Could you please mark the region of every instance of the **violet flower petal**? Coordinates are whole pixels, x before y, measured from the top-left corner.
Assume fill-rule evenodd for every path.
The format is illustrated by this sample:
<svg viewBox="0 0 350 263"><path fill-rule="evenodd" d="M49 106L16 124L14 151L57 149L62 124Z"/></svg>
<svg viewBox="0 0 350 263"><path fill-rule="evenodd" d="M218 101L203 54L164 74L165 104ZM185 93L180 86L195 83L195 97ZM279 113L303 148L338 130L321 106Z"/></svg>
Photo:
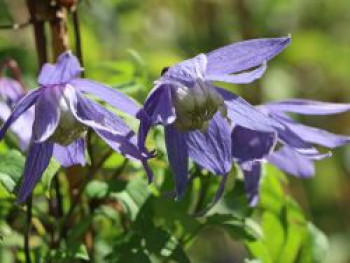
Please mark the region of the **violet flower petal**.
<svg viewBox="0 0 350 263"><path fill-rule="evenodd" d="M273 153L267 157L268 161L272 164L276 166L280 169L288 173L297 177L303 178L307 178L313 176L315 171L313 161L302 155L293 149L287 146L284 146L279 150Z"/></svg>
<svg viewBox="0 0 350 263"><path fill-rule="evenodd" d="M173 173L176 187L177 198L181 198L183 196L188 180L188 156L187 138L187 134L178 132L173 124L164 127L165 131L165 139L168 157L169 163Z"/></svg>
<svg viewBox="0 0 350 263"><path fill-rule="evenodd" d="M207 59L204 54L200 54L192 58L181 62L169 68L159 81L159 83L169 80L176 81L188 87L192 87L198 77L204 78L205 73L207 64Z"/></svg>
<svg viewBox="0 0 350 263"><path fill-rule="evenodd" d="M0 140L3 138L8 128L25 112L34 104L40 95L41 93L41 89L37 89L28 93L26 96L19 101L13 111L9 117L3 125L0 130Z"/></svg>
<svg viewBox="0 0 350 263"><path fill-rule="evenodd" d="M82 92L91 94L106 102L116 108L132 116L136 116L136 115L140 109L139 105L136 101L122 93L116 90L101 83L96 82L90 80L77 78L69 82L77 89Z"/></svg>
<svg viewBox="0 0 350 263"><path fill-rule="evenodd" d="M161 124L166 125L170 124L174 122L176 117L171 95L171 86L163 84L155 87L147 98L144 104L144 109L151 119L152 125Z"/></svg>
<svg viewBox="0 0 350 263"><path fill-rule="evenodd" d="M287 47L290 43L290 37L275 38L257 39L244 41L232 44L215 50L206 54L207 56L207 74L228 74L242 71L261 65L265 61L269 61Z"/></svg>
<svg viewBox="0 0 350 263"><path fill-rule="evenodd" d="M260 160L266 157L273 149L276 143L277 139L276 133L271 133L261 132L249 129L236 125L233 129L231 134L232 142L232 156L240 162L243 162L255 160Z"/></svg>
<svg viewBox="0 0 350 263"><path fill-rule="evenodd" d="M18 197L17 202L20 203L24 202L33 190L36 184L41 177L43 173L47 167L51 158L53 150L53 143L46 142L44 143L34 143L30 146L29 150L24 169L22 182L18 193Z"/></svg>
<svg viewBox="0 0 350 263"><path fill-rule="evenodd" d="M257 130L265 132L274 132L278 129L284 130L284 127L280 123L261 112L247 102L242 98L228 91L221 88L215 88L220 93L223 98L228 109L228 116L234 124L253 130Z"/></svg>
<svg viewBox="0 0 350 263"><path fill-rule="evenodd" d="M85 154L86 144L85 139L81 138L75 141L69 145L65 147L55 143L54 148L53 155L58 162L64 167L70 167L70 166L79 164L84 167L86 161L85 158Z"/></svg>
<svg viewBox="0 0 350 263"><path fill-rule="evenodd" d="M36 102L35 107L35 119L34 123L33 130L34 141L38 143L46 141L55 131L59 123L60 118L60 114L59 105L62 94L62 89L58 86L54 86L56 87L43 88L40 96Z"/></svg>
<svg viewBox="0 0 350 263"><path fill-rule="evenodd" d="M208 74L206 77L207 80L214 81L220 81L235 84L247 84L252 82L262 77L262 76L265 72L267 68L267 64L263 62L263 64L256 69L255 69L251 71L238 74L230 74L232 75L224 74Z"/></svg>
<svg viewBox="0 0 350 263"><path fill-rule="evenodd" d="M330 148L335 148L341 146L345 144L350 143L350 137L343 135L339 135L317 128L301 124L293 120L287 116L276 116L276 118L279 118L293 133L297 135L305 141L307 142L316 144Z"/></svg>
<svg viewBox="0 0 350 263"><path fill-rule="evenodd" d="M249 205L253 207L257 205L259 200L259 187L261 175L261 163L257 161L250 161L246 162L240 163L240 167L242 171L244 176L244 180L245 190Z"/></svg>
<svg viewBox="0 0 350 263"><path fill-rule="evenodd" d="M350 110L350 104L332 103L322 102L303 99L292 99L288 100L275 102L272 102L262 105L262 107L266 107L269 111L274 112L288 112L301 114L306 115L324 115L335 114L343 112Z"/></svg>
<svg viewBox="0 0 350 263"><path fill-rule="evenodd" d="M56 64L46 63L42 68L38 80L39 85L44 86L44 87L63 84L67 83L71 80L79 76L83 69L82 69L78 60L70 51L61 54L58 58Z"/></svg>
<svg viewBox="0 0 350 263"><path fill-rule="evenodd" d="M230 127L226 120L218 112L209 123L209 126L206 132L202 132L198 130L188 132L187 144L188 146L188 152L191 159L192 159L202 167L206 169L215 174L224 175L228 173L231 169L232 165L231 144L231 134Z"/></svg>

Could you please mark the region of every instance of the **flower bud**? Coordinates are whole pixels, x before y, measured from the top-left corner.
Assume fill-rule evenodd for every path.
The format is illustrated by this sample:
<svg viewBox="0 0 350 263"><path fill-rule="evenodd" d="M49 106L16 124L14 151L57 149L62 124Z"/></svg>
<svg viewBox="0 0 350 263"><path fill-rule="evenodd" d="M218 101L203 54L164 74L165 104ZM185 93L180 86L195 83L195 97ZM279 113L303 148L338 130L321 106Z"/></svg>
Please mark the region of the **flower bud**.
<svg viewBox="0 0 350 263"><path fill-rule="evenodd" d="M175 92L174 97L174 104L177 117L175 124L178 130L183 131L188 131L200 129L203 133L206 131L210 121L218 110L220 111L223 116L226 116L226 112L223 98L218 94L214 88L213 88L201 78L197 78L195 85L191 88L184 86L179 86Z"/></svg>

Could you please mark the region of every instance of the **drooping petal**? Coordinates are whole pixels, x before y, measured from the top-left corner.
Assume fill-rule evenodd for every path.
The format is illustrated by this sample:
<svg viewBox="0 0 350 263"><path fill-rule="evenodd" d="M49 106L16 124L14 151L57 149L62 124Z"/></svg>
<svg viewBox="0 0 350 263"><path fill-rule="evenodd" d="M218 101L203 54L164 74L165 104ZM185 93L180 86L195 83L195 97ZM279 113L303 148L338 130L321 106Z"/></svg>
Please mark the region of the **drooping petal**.
<svg viewBox="0 0 350 263"><path fill-rule="evenodd" d="M288 146L284 146L284 147L268 156L268 161L276 166L280 169L288 173L297 177L306 178L313 176L315 171L313 161L302 155Z"/></svg>
<svg viewBox="0 0 350 263"><path fill-rule="evenodd" d="M18 139L20 144L20 149L25 150L28 148L29 144L32 134L32 130L31 128L33 124L33 114L31 110L27 110L29 111L24 112L13 124L11 127L12 132L16 135ZM7 120L11 113L11 110L7 104L0 101L0 119L3 121Z"/></svg>
<svg viewBox="0 0 350 263"><path fill-rule="evenodd" d="M243 162L255 160L260 160L266 157L273 149L276 143L277 139L276 133L269 133L252 130L236 125L233 129L231 136L232 140L232 156L240 162Z"/></svg>
<svg viewBox="0 0 350 263"><path fill-rule="evenodd" d="M152 180L153 175L151 170L147 164L147 160L152 157L148 152L144 152L137 147L137 139L134 133L125 123L122 119L98 104L82 96L83 95L78 92L71 91L66 94L70 97L70 102L73 114L74 114L78 121L91 128L113 149L127 157L141 162L144 166L150 180Z"/></svg>
<svg viewBox="0 0 350 263"><path fill-rule="evenodd" d="M41 70L38 80L38 83L42 86L50 86L64 84L68 83L71 80L79 76L83 69L82 69L78 60L70 51L61 54L58 58L56 64L46 63Z"/></svg>
<svg viewBox="0 0 350 263"><path fill-rule="evenodd" d="M165 139L168 157L169 163L174 175L175 185L176 183L176 188L177 198L181 198L183 196L188 180L188 158L187 135L183 133L177 131L173 124L165 126Z"/></svg>
<svg viewBox="0 0 350 263"><path fill-rule="evenodd" d="M70 166L79 164L82 166L86 165L85 164L85 152L86 144L85 139L81 138L68 145L67 147L56 144L54 146L54 150L53 155L60 164L64 167L70 167Z"/></svg>
<svg viewBox="0 0 350 263"><path fill-rule="evenodd" d="M5 77L0 77L0 98L4 100L9 106L13 107L16 102L22 97L24 96L24 92L22 87L20 83L17 81L13 79Z"/></svg>
<svg viewBox="0 0 350 263"><path fill-rule="evenodd" d="M284 129L283 125L258 110L247 102L242 98L230 92L220 88L215 89L220 93L223 98L228 109L228 116L234 124L253 130L257 130L267 132L274 132L278 129Z"/></svg>
<svg viewBox="0 0 350 263"><path fill-rule="evenodd" d="M11 110L9 106L5 103L1 101L0 102L0 118L2 121L2 122L7 120L11 113Z"/></svg>
<svg viewBox="0 0 350 263"><path fill-rule="evenodd" d="M26 151L29 146L32 136L32 130L34 119L34 108L32 108L22 114L13 124L10 129L14 132L17 137L18 138L21 150Z"/></svg>
<svg viewBox="0 0 350 263"><path fill-rule="evenodd" d="M215 174L222 175L228 174L232 166L231 143L231 130L229 125L226 120L222 117L220 113L217 113L209 123L209 126L206 132L202 132L198 130L194 131L188 132L188 140L187 138L188 152L191 159L192 159L202 167L206 169Z"/></svg>
<svg viewBox="0 0 350 263"><path fill-rule="evenodd" d="M3 125L0 130L0 140L3 138L8 128L25 112L34 104L40 95L41 93L41 89L37 89L28 93L27 95L18 102L15 108L9 117ZM31 129L31 126L27 128Z"/></svg>
<svg viewBox="0 0 350 263"><path fill-rule="evenodd" d="M91 94L106 102L117 109L122 111L132 116L136 116L140 108L139 104L134 100L126 95L112 88L100 83L86 79L82 79L78 78L71 81L70 80L70 84L80 91Z"/></svg>
<svg viewBox="0 0 350 263"><path fill-rule="evenodd" d="M80 92L75 90L72 86L68 85L65 89L65 96L69 103L70 108L72 113L78 121L85 125L94 129L104 130L113 134L126 135L130 133L130 129L121 118L111 112L98 104L84 97Z"/></svg>
<svg viewBox="0 0 350 263"><path fill-rule="evenodd" d="M247 84L252 82L262 77L262 76L265 72L268 65L264 62L263 64L256 69L255 69L251 71L238 74L230 74L232 75L226 74L208 74L206 77L207 80L214 81L220 81L235 84Z"/></svg>
<svg viewBox="0 0 350 263"><path fill-rule="evenodd" d="M259 200L259 189L261 174L261 163L258 161L247 161L249 162L244 162L240 164L240 167L242 171L244 176L244 180L245 190L249 205L253 207L257 205Z"/></svg>
<svg viewBox="0 0 350 263"><path fill-rule="evenodd" d="M152 90L150 94L147 98L144 104L144 111L148 114L151 121L152 125L161 124L166 125L170 124L174 122L176 117L175 113L175 109L173 105L171 91L171 85L162 84L162 85L157 86Z"/></svg>
<svg viewBox="0 0 350 263"><path fill-rule="evenodd" d="M290 44L290 36L287 37L277 38L257 39L249 40L232 44L215 50L207 54L207 74L228 74L246 70L261 65L264 61L268 61L278 54Z"/></svg>
<svg viewBox="0 0 350 263"><path fill-rule="evenodd" d="M139 149L145 152L147 151L145 146L147 137L150 130L152 126L152 123L150 118L143 108L138 114L137 117L140 121L140 122L137 134L137 142Z"/></svg>
<svg viewBox="0 0 350 263"><path fill-rule="evenodd" d="M286 116L280 117L282 116L275 116L278 118L295 134L307 142L316 144L324 146L330 148L335 148L341 146L345 144L350 143L350 137L348 136L334 134L327 131L298 123L290 118Z"/></svg>
<svg viewBox="0 0 350 263"><path fill-rule="evenodd" d="M60 117L59 103L62 95L62 91L61 87L55 86L56 87L42 88L42 92L36 103L35 108L35 119L33 129L33 133L35 142L42 142L48 139L55 131L59 123Z"/></svg>
<svg viewBox="0 0 350 263"><path fill-rule="evenodd" d="M306 115L324 115L335 114L343 112L350 110L350 104L332 103L322 102L303 99L292 99L288 100L275 102L271 102L263 105L262 107L266 107L269 111L278 113L279 112L288 112L301 114Z"/></svg>
<svg viewBox="0 0 350 263"><path fill-rule="evenodd" d="M24 168L23 177L20 189L19 189L17 202L20 203L24 202L31 193L47 167L51 158L53 150L53 143L46 142L44 143L33 143L30 147Z"/></svg>

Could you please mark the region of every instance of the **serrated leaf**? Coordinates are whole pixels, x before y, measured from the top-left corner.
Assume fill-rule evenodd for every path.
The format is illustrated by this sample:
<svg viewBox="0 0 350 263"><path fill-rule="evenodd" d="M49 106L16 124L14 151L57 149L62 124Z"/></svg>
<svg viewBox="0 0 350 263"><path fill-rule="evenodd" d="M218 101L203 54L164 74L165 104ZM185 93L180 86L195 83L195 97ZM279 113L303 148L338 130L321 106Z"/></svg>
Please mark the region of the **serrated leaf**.
<svg viewBox="0 0 350 263"><path fill-rule="evenodd" d="M22 173L24 167L25 159L19 151L13 150L11 150L5 154L0 156L0 182L5 188L8 192L12 193L15 189L16 186L20 180Z"/></svg>
<svg viewBox="0 0 350 263"><path fill-rule="evenodd" d="M47 196L49 196L51 187L52 180L60 168L60 164L53 158L52 157L48 166L43 174L41 181L43 188L44 191Z"/></svg>

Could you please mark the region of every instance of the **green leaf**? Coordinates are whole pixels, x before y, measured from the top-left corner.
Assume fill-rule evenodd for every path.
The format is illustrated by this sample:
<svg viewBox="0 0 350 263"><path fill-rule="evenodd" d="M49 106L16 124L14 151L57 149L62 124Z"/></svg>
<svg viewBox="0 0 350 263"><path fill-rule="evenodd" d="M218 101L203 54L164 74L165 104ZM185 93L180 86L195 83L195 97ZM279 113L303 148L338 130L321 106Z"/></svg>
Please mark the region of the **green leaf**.
<svg viewBox="0 0 350 263"><path fill-rule="evenodd" d="M268 211L263 214L262 221L262 225L264 233L264 237L265 243L270 254L272 259L275 261L279 258L280 252L283 247L285 236L284 229L278 217L274 214Z"/></svg>
<svg viewBox="0 0 350 263"><path fill-rule="evenodd" d="M24 167L25 159L19 151L14 150L10 150L9 152L0 156L0 183L4 186L7 191L11 193L14 192L16 186L19 182L22 175L22 172Z"/></svg>
<svg viewBox="0 0 350 263"><path fill-rule="evenodd" d="M251 256L255 259L259 260L260 262L267 263L273 263L272 259L268 250L263 240L257 240L255 241L249 241L245 243L248 250ZM280 261L283 262L285 261Z"/></svg>
<svg viewBox="0 0 350 263"><path fill-rule="evenodd" d="M43 188L44 191L48 197L49 197L51 186L51 184L52 180L60 168L60 164L53 158L52 157L48 166L43 174L41 181Z"/></svg>
<svg viewBox="0 0 350 263"><path fill-rule="evenodd" d="M91 198L101 199L107 196L108 192L108 184L105 182L97 180L92 180L91 183L90 181L86 187L85 192L88 197Z"/></svg>
<svg viewBox="0 0 350 263"><path fill-rule="evenodd" d="M127 213L131 220L135 220L141 208L146 201L149 195L149 193L147 183L145 179L139 178L133 178L127 185L125 190L119 193L116 193L111 196L113 196L119 200L120 200L124 207Z"/></svg>
<svg viewBox="0 0 350 263"><path fill-rule="evenodd" d="M287 203L284 209L282 220L285 220L286 238L285 243L280 255L280 260L285 263L291 263L295 262L298 254L301 248L302 243L305 238L307 234L307 225L303 214L300 208L296 202L290 198L289 198Z"/></svg>
<svg viewBox="0 0 350 263"><path fill-rule="evenodd" d="M329 244L327 238L324 233L320 230L313 224L310 221L307 226L308 232L308 234L303 245L301 255L299 260L300 262L311 263L320 263L324 262L327 253L329 248Z"/></svg>

